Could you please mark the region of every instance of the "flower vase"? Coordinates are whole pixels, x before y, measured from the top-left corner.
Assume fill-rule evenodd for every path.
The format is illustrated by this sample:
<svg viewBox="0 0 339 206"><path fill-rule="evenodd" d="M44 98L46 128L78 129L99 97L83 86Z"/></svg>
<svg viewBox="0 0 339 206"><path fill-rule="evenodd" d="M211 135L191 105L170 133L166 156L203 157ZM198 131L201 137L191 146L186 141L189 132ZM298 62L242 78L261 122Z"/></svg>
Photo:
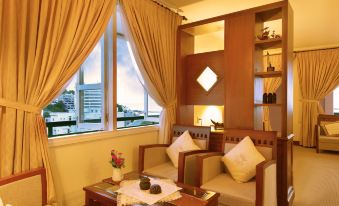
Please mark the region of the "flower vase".
<svg viewBox="0 0 339 206"><path fill-rule="evenodd" d="M123 179L123 175L121 169L122 168L113 168L112 179L113 181L118 182L122 180Z"/></svg>

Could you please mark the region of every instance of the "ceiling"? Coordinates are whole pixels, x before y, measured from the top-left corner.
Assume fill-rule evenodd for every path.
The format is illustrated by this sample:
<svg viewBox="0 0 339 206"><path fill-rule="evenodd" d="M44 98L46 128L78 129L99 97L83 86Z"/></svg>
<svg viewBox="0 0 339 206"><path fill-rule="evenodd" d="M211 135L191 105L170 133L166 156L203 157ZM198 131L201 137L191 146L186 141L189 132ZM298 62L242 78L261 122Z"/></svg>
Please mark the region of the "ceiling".
<svg viewBox="0 0 339 206"><path fill-rule="evenodd" d="M339 11L338 13L339 4L339 0L290 0L290 3L294 11L294 49L297 50L323 48L339 46ZM275 2L278 0L199 0L161 0L170 6L178 8L182 10L180 14L185 16L189 20L183 23L192 22L242 10Z"/></svg>

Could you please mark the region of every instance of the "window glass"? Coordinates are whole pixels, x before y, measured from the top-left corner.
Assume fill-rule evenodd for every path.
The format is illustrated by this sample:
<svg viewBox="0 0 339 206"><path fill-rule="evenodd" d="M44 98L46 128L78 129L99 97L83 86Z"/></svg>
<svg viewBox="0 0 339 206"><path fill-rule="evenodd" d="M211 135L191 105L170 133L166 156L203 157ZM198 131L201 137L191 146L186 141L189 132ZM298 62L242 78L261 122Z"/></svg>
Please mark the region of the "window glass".
<svg viewBox="0 0 339 206"><path fill-rule="evenodd" d="M148 117L159 117L160 113L162 110L162 109L148 94Z"/></svg>
<svg viewBox="0 0 339 206"><path fill-rule="evenodd" d="M85 84L94 84L101 83L101 77L104 60L104 40L103 37L95 47L91 53L87 58L83 64L82 63L81 69L83 73L83 78L82 83Z"/></svg>
<svg viewBox="0 0 339 206"><path fill-rule="evenodd" d="M117 102L118 107L117 124L117 128L136 126L140 126L137 124L144 124L143 119L144 121L145 113L144 115L145 92L143 87L139 80L133 64L132 58L130 54L128 49L127 42L122 36L117 39Z"/></svg>

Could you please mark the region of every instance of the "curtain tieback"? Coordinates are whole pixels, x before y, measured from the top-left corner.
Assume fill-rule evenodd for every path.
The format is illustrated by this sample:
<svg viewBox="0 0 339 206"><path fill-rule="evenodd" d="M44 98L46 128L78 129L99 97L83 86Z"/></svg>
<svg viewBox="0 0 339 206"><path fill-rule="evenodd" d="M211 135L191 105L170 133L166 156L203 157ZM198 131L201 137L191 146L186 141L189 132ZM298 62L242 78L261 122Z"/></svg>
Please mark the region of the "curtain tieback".
<svg viewBox="0 0 339 206"><path fill-rule="evenodd" d="M301 99L300 101L304 102L313 103L319 103L319 101L318 100L310 99Z"/></svg>
<svg viewBox="0 0 339 206"><path fill-rule="evenodd" d="M6 99L0 98L0 106L8 107L11 108L24 111L26 112L38 114L41 114L41 109L35 106L22 103L8 100Z"/></svg>
<svg viewBox="0 0 339 206"><path fill-rule="evenodd" d="M166 104L165 108L167 108L174 107L176 104L176 100L175 100L173 101L172 101L168 104Z"/></svg>

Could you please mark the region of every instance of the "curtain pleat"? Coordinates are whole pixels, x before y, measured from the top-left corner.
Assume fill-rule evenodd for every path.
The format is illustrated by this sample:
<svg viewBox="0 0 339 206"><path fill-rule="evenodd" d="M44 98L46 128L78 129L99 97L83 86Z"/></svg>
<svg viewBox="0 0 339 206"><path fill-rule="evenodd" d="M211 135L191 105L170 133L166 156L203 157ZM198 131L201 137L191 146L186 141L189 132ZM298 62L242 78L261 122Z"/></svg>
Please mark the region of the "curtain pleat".
<svg viewBox="0 0 339 206"><path fill-rule="evenodd" d="M142 77L144 81L144 85L151 97L163 108L160 119L159 143L168 143L170 139L171 126L175 123L176 117L176 37L177 29L181 22L182 18L177 14L149 0L121 0L120 3L123 20L127 29L126 35L131 44L132 49Z"/></svg>
<svg viewBox="0 0 339 206"><path fill-rule="evenodd" d="M39 167L45 167L47 172L48 199L49 203L55 202L55 193L48 152L48 144L45 121L41 115L25 109L32 106L42 109L48 105L62 90L98 42L106 27L112 14L116 2L112 0L78 1L66 1L58 0L52 1L30 0L12 0L10 1L0 1L0 98L4 103L13 102L20 104L20 108L12 108L0 104L0 177L6 176Z"/></svg>
<svg viewBox="0 0 339 206"><path fill-rule="evenodd" d="M323 113L323 109L318 102L332 91L339 85L339 49L329 49L327 50L323 50L300 52L296 54L297 68L300 83L302 108L301 115L302 120L301 129L301 145L308 147L312 147L316 145L315 140L315 127L317 123L317 118L319 114Z"/></svg>

